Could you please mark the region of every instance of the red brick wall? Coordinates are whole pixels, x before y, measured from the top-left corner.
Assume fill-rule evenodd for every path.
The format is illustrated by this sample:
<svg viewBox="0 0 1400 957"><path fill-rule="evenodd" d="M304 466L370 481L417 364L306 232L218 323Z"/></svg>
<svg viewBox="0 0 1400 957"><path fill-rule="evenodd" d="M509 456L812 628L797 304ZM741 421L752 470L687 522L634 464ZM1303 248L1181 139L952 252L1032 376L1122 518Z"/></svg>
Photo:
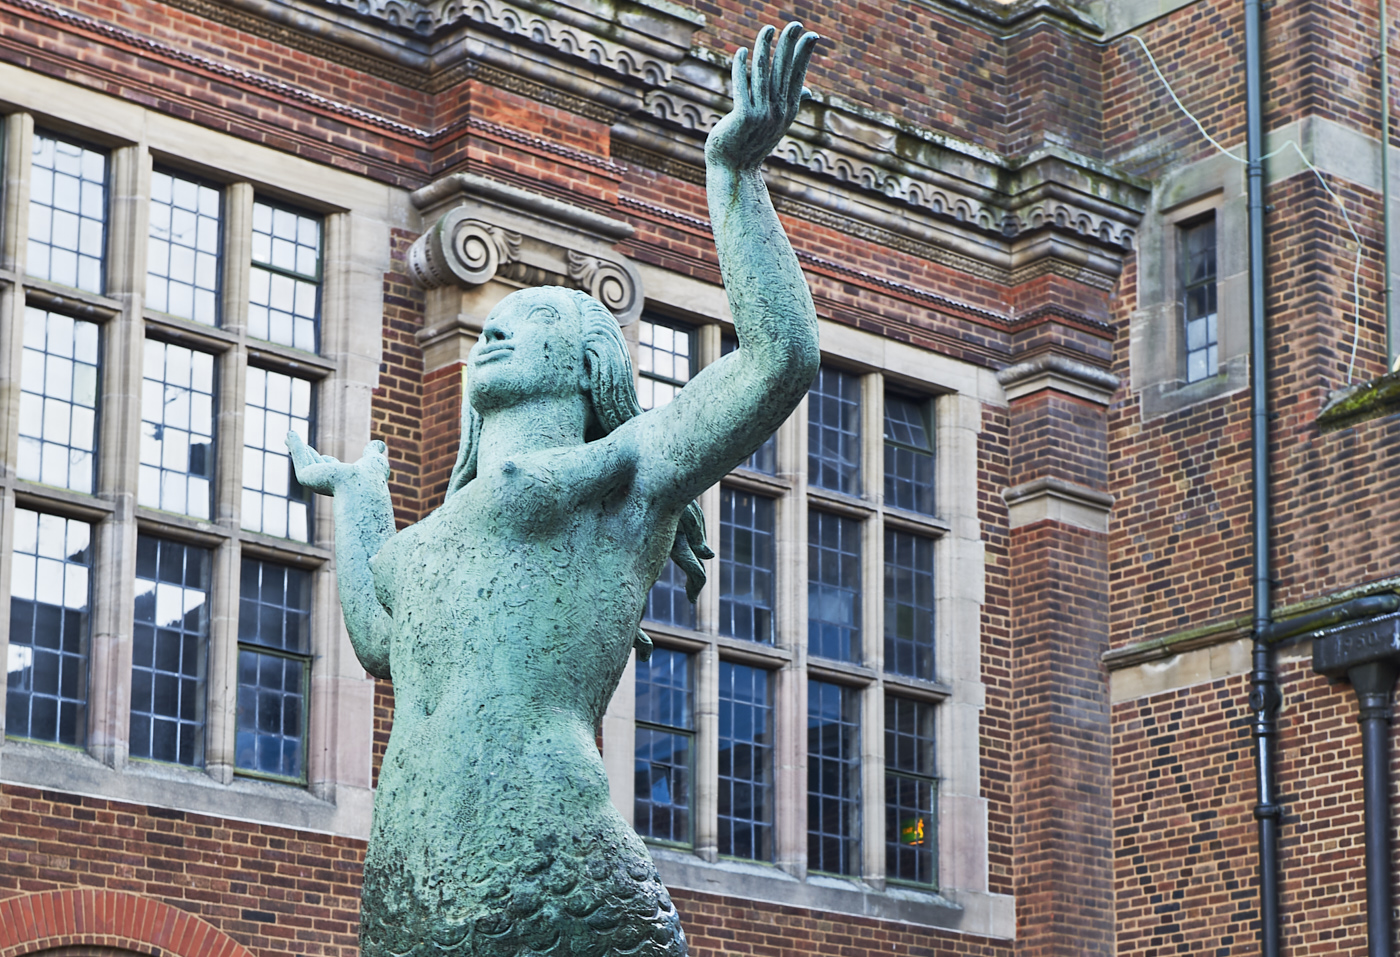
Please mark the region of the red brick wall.
<svg viewBox="0 0 1400 957"><path fill-rule="evenodd" d="M305 954L309 957L353 957L357 954L358 900L364 844L347 839L9 785L0 785L0 900L41 891L75 887L129 893L162 901L202 919L257 955Z"/></svg>

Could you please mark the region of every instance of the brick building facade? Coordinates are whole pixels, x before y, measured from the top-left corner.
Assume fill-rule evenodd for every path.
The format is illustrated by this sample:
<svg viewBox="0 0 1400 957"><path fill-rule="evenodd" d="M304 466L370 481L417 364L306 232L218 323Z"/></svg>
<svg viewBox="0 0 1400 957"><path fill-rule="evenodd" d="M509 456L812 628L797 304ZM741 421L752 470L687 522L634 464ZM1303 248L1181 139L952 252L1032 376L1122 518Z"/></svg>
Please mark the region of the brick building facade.
<svg viewBox="0 0 1400 957"><path fill-rule="evenodd" d="M1204 140L1155 74L1142 45L1204 130L1244 154L1243 32L1240 4L952 0L775 5L436 0L0 0L0 573L8 680L0 761L0 956L124 951L176 957L350 954L356 947L359 876L376 774L393 724L393 687L365 676L339 621L329 509L289 482L280 437L289 427L343 460L384 439L400 527L440 505L457 452L466 355L491 307L512 289L548 283L584 289L619 316L650 406L732 347L703 191L703 136L727 108L727 55L764 25L796 17L825 35L807 79L816 96L767 165L769 188L811 285L822 327L823 373L776 439L700 500L717 554L694 607L669 571L653 590L644 623L658 654L628 670L598 733L615 801L648 840L697 954L1253 954L1259 933L1249 681L1251 622L1250 374L1266 368L1271 416L1271 541L1278 622L1400 588L1384 466L1398 448L1383 292L1377 10L1349 3L1271 6L1265 20L1268 347L1262 367L1250 356L1245 169ZM1361 954L1367 945L1360 746L1352 689L1313 673L1309 631L1279 643L1282 930L1287 952Z"/></svg>

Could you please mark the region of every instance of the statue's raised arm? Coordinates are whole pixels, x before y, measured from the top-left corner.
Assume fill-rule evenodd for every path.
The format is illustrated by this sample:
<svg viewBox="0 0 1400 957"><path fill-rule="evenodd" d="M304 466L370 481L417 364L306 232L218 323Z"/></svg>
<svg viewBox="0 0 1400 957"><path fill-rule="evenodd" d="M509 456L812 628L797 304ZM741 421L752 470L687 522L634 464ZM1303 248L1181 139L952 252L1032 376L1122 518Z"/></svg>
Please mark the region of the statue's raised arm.
<svg viewBox="0 0 1400 957"><path fill-rule="evenodd" d="M763 161L786 133L808 95L802 83L818 36L791 22L773 44L774 29L766 26L759 34L752 54L741 48L733 58L733 109L713 129L706 143L707 197L724 284L734 319L739 349L703 370L669 405L633 420L643 470L655 481L647 483L673 507L686 503L753 452L797 406L817 372L819 357L816 315L810 292L760 174Z"/></svg>

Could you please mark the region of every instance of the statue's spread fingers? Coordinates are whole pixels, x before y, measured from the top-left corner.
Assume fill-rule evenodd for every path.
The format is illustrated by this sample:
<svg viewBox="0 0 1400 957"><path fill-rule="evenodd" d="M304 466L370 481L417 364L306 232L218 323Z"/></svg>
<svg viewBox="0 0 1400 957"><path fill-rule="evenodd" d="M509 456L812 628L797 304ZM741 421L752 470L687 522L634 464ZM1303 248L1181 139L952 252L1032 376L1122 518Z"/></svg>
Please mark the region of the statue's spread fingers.
<svg viewBox="0 0 1400 957"><path fill-rule="evenodd" d="M798 91L795 97L790 98L790 116L795 117L803 99L811 98L811 91L802 85L812 56L820 36L814 32L807 32L801 36L797 43L792 66L789 73L791 88Z"/></svg>
<svg viewBox="0 0 1400 957"><path fill-rule="evenodd" d="M789 90L792 82L791 72L796 41L802 30L802 26L799 22L793 21L786 25L778 39L773 69L774 81L776 85L776 103L785 104L789 99Z"/></svg>
<svg viewBox="0 0 1400 957"><path fill-rule="evenodd" d="M761 29L756 39L754 49L754 63L751 82L751 103L770 105L773 101L772 74L772 41L776 31L773 26L769 25Z"/></svg>
<svg viewBox="0 0 1400 957"><path fill-rule="evenodd" d="M749 90L748 54L747 48L741 48L735 52L732 64L732 96L736 110L748 107L751 102Z"/></svg>
<svg viewBox="0 0 1400 957"><path fill-rule="evenodd" d="M293 461L298 467L314 464L317 457L315 452L301 438L295 431L289 431L285 437L285 441Z"/></svg>

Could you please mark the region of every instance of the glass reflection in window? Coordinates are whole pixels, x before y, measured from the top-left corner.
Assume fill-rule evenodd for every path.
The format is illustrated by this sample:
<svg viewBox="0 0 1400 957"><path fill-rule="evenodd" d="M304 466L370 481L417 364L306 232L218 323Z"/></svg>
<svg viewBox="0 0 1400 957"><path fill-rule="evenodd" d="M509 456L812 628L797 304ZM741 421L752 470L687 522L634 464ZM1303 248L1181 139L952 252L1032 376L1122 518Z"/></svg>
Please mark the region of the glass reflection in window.
<svg viewBox="0 0 1400 957"><path fill-rule="evenodd" d="M96 410L98 387L99 326L58 313L30 307L25 310L22 359L17 477L89 494L93 491L95 478Z"/></svg>
<svg viewBox="0 0 1400 957"><path fill-rule="evenodd" d="M10 621L7 660L6 736L80 746L85 739L91 552L90 547L91 527L85 523L19 508L15 512Z"/></svg>
<svg viewBox="0 0 1400 957"><path fill-rule="evenodd" d="M107 157L102 153L42 132L33 136L26 271L31 276L98 294L104 291L103 265L105 242Z"/></svg>
<svg viewBox="0 0 1400 957"><path fill-rule="evenodd" d="M146 305L153 310L178 316L211 326L218 324L221 195L218 190L191 178L157 170L152 176L147 268Z"/></svg>
<svg viewBox="0 0 1400 957"><path fill-rule="evenodd" d="M210 518L213 466L214 358L210 355L148 338L145 343L138 501L141 505L205 519Z"/></svg>
<svg viewBox="0 0 1400 957"><path fill-rule="evenodd" d="M254 205L248 334L255 338L312 352L318 350L322 241L321 220L259 200Z"/></svg>
<svg viewBox="0 0 1400 957"><path fill-rule="evenodd" d="M657 647L648 662L638 662L636 668L636 709L634 821L637 832L645 837L683 844L691 842L691 798L690 779L694 733L693 714L693 690L689 654Z"/></svg>
<svg viewBox="0 0 1400 957"><path fill-rule="evenodd" d="M239 680L237 704L236 765L241 770L285 778L303 779L305 770L305 701L309 675L310 574L302 570L253 559L242 560L239 612Z"/></svg>
<svg viewBox="0 0 1400 957"><path fill-rule="evenodd" d="M206 647L208 638L211 555L207 550L141 535L137 543L137 572L134 626L130 729L130 756L199 767L203 763L205 710L204 692Z"/></svg>
<svg viewBox="0 0 1400 957"><path fill-rule="evenodd" d="M285 441L288 431L295 431L304 441L311 442L311 383L307 380L249 366L246 377L245 442L243 461L242 528L301 542L309 541L310 494L295 481Z"/></svg>

